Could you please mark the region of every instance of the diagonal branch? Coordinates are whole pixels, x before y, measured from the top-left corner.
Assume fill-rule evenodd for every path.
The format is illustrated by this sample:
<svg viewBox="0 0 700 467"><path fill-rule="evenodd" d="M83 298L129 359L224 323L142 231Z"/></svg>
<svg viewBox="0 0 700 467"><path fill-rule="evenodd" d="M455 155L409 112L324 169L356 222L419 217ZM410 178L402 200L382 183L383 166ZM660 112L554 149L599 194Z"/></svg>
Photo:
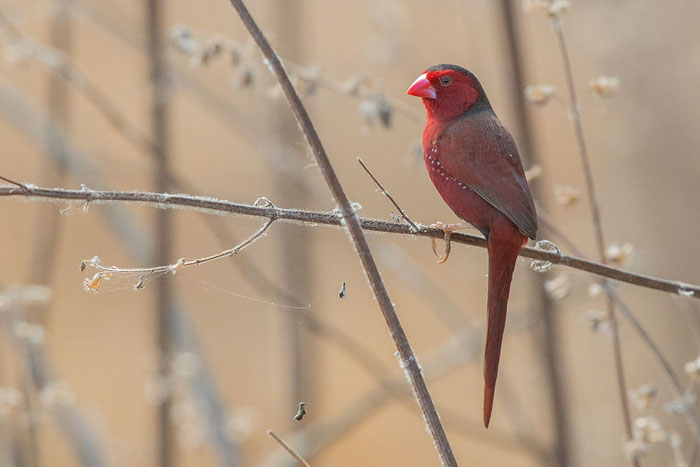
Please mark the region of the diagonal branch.
<svg viewBox="0 0 700 467"><path fill-rule="evenodd" d="M267 433L274 439L301 465L306 467L310 467L308 463L292 448L283 440L271 430L268 430Z"/></svg>
<svg viewBox="0 0 700 467"><path fill-rule="evenodd" d="M359 220L338 179L308 114L293 86L278 57L266 39L241 0L230 0L232 4L268 62L272 71L277 78L290 104L297 120L314 154L317 163L332 194L340 209L345 226L353 241L398 351L402 365L412 385L426 422L429 431L434 441L443 465L457 465L457 463L422 375L421 369L400 323L369 248Z"/></svg>
<svg viewBox="0 0 700 467"><path fill-rule="evenodd" d="M41 201L64 200L103 204L117 202L130 202L151 205L161 208L178 208L213 214L235 214L315 225L342 226L344 221L336 212L329 212L259 206L184 194L166 194L147 192L117 191L102 191L86 189L74 190L37 187L12 181L13 186L0 186L0 197L18 197ZM683 282L665 279L624 270L581 258L531 247L523 247L520 251L520 256L532 259L537 259L576 269L610 279L691 298L700 299L700 286ZM441 230L418 224L420 230L415 233L409 225L367 218L359 218L360 227L365 230L395 234L432 238L443 238L444 234ZM485 248L485 241L483 237L455 232L451 238L451 242Z"/></svg>

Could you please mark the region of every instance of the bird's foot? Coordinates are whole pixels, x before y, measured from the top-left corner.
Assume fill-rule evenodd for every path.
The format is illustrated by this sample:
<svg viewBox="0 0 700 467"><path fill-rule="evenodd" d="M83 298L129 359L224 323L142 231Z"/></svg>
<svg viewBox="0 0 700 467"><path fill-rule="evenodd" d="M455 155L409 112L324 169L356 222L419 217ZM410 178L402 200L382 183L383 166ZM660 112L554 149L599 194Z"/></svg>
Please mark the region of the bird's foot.
<svg viewBox="0 0 700 467"><path fill-rule="evenodd" d="M444 257L441 257L437 250L436 238L431 238L431 244L434 254L440 258L437 262L441 264L447 261L451 251L451 242L450 240L452 232L470 227L470 225L466 223L444 224L439 221L429 226L433 228L441 229L444 233L445 248L444 251Z"/></svg>

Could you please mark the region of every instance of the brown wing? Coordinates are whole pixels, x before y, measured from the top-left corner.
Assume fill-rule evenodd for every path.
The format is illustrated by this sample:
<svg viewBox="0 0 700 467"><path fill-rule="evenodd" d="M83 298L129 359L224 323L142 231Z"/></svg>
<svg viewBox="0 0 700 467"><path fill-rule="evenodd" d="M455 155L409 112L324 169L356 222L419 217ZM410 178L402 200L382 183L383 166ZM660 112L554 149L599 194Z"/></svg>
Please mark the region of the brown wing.
<svg viewBox="0 0 700 467"><path fill-rule="evenodd" d="M440 160L446 171L465 184L514 223L523 234L534 239L537 231L537 216L533 201L516 146L511 136L492 111L481 111L473 115L467 114L444 130L437 140L439 155L449 154L450 157L441 156Z"/></svg>

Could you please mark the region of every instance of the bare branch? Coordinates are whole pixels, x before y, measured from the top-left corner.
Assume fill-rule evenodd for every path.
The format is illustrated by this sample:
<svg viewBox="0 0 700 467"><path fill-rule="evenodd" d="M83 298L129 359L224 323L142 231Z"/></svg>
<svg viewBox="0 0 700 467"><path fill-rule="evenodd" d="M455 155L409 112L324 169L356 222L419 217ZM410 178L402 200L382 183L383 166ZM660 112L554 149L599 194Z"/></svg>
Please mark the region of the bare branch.
<svg viewBox="0 0 700 467"><path fill-rule="evenodd" d="M351 237L369 280L399 354L401 364L413 387L417 401L421 408L429 431L434 441L443 465L457 466L457 463L424 380L421 369L401 325L365 238L359 219L351 205L337 177L318 135L304 106L289 79L278 57L241 0L230 0L232 4L268 62L271 69L277 78L285 94L313 152L317 163L332 194L340 209L345 226Z"/></svg>
<svg viewBox="0 0 700 467"><path fill-rule="evenodd" d="M129 202L153 205L160 208L183 208L206 213L235 214L279 220L296 222L312 225L317 224L335 226L343 226L343 220L337 213L250 205L204 197L181 194L167 194L147 192L82 190L68 190L57 188L47 188L25 185L26 190L18 191L16 187L0 186L0 196L26 198L44 201L59 200L68 200L102 204L117 202ZM671 293L685 297L700 299L700 286L632 272L577 257L569 256L563 253L547 251L531 247L523 247L520 251L520 256L541 260L591 273L603 277L647 288ZM413 232L410 226L369 218L359 218L361 229L377 232L442 239L445 235L442 230L419 224L420 232ZM483 237L469 234L452 233L451 242L485 248L485 241Z"/></svg>

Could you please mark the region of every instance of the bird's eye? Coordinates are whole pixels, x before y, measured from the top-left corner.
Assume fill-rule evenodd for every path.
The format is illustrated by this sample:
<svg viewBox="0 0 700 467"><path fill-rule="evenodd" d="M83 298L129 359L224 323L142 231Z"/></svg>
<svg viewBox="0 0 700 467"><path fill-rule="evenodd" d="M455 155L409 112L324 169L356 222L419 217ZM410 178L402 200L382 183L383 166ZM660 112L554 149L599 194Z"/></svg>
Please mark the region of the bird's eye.
<svg viewBox="0 0 700 467"><path fill-rule="evenodd" d="M443 76L440 80L440 84L445 87L449 86L453 81L452 77L448 76Z"/></svg>

